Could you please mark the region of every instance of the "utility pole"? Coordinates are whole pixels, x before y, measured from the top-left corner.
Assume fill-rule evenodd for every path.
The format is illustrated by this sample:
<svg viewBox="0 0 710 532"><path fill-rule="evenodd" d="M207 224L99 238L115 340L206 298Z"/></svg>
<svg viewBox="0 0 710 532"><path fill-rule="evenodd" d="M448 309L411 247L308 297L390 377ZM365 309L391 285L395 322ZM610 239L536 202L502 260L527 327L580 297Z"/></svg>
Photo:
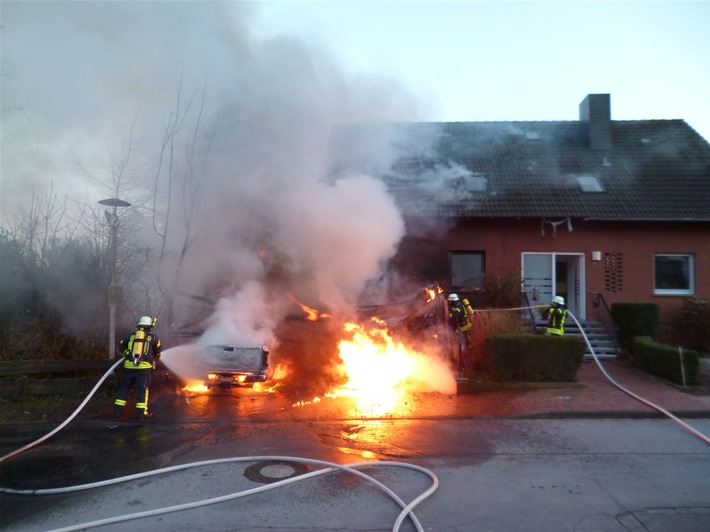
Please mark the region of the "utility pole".
<svg viewBox="0 0 710 532"><path fill-rule="evenodd" d="M104 213L110 228L111 251L110 280L108 297L109 311L109 341L108 358L111 359L115 358L115 347L116 341L115 334L116 312L116 306L122 302L122 290L117 284L117 234L120 220L117 214L118 207L128 207L132 204L117 198L109 198L98 202L99 204L113 208L112 212L105 210Z"/></svg>

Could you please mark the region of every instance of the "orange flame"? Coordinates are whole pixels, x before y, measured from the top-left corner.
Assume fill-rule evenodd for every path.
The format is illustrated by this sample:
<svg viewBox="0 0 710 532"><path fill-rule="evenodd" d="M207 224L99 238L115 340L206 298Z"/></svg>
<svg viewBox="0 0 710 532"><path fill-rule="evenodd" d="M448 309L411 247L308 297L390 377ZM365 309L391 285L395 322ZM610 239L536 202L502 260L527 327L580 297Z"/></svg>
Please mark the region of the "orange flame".
<svg viewBox="0 0 710 532"><path fill-rule="evenodd" d="M208 391L208 389L202 381L192 381L194 382L189 382L186 386L182 388L182 391L193 393L204 393Z"/></svg>
<svg viewBox="0 0 710 532"><path fill-rule="evenodd" d="M418 351L392 338L385 321L377 317L372 317L366 326L350 323L343 324L343 333L348 339L341 340L338 345L341 363L340 370L348 381L341 387L323 396L327 397L346 396L353 398L361 415L369 417L376 417L395 414L403 409L409 392L438 392L452 394L456 392L456 383L450 364L442 359L434 335L430 353ZM291 295L290 297L312 316L331 317L299 303ZM320 396L309 401L305 400L294 403L292 407L301 407L321 402ZM438 285L428 293L433 296L444 291Z"/></svg>
<svg viewBox="0 0 710 532"><path fill-rule="evenodd" d="M383 327L366 330L361 326L351 323L344 325L344 330L352 335L351 339L339 342L339 352L348 381L336 394L354 397L357 401L358 408L364 415L377 416L395 413L402 408L407 393L414 391L441 391L447 393L455 393L455 380L449 366L437 356L418 352L391 337L388 330Z"/></svg>
<svg viewBox="0 0 710 532"><path fill-rule="evenodd" d="M436 287L425 287L424 290L427 293L428 297L426 301L426 302L430 302L434 300L438 294L444 293L443 292L443 288L439 285L434 286Z"/></svg>
<svg viewBox="0 0 710 532"><path fill-rule="evenodd" d="M332 318L332 316L307 306L299 301L291 294L289 294L289 298L294 302L299 305L302 310L306 313L305 319L312 321L316 321L320 319Z"/></svg>
<svg viewBox="0 0 710 532"><path fill-rule="evenodd" d="M275 393L282 385L288 373L286 369L283 365L276 365L275 369L270 382L258 382L254 383L253 390L257 392Z"/></svg>

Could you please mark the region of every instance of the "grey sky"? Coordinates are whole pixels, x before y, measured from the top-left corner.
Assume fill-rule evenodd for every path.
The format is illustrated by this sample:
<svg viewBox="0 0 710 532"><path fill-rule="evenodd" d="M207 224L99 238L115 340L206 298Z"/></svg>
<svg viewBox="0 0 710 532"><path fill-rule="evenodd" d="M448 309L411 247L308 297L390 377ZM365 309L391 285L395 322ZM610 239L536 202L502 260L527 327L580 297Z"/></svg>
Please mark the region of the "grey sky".
<svg viewBox="0 0 710 532"><path fill-rule="evenodd" d="M396 76L423 97L429 106L432 120L458 121L497 120L577 120L577 105L587 93L612 93L612 118L626 120L663 118L684 119L708 140L710 136L710 27L710 1L638 1L443 1L431 2L281 2L263 10L261 32L293 31L329 43L351 68L369 69Z"/></svg>
<svg viewBox="0 0 710 532"><path fill-rule="evenodd" d="M97 199L105 194L87 174L106 180L108 158L124 151L131 125L136 119L140 153L149 154L174 103L180 76L187 91L206 83L214 107L234 99L247 103L252 96L243 76L253 74L235 67L241 53L252 53L255 41L291 34L314 49L322 49L340 70L337 75L352 85L362 78L392 80L403 88L419 110L411 118L430 120L576 120L578 104L588 92L612 93L612 119L682 118L708 139L710 132L710 1L557 2L401 1L261 2L22 2L2 1L2 159L0 191L0 220L27 200L31 188L44 189L52 179L59 188L68 187L77 196ZM352 120L388 120L391 102L372 102L366 114L362 105ZM269 71L275 64L264 47L252 64L260 64L258 75L286 84L289 78ZM303 106L317 106L316 100L300 99ZM132 168L138 175L144 168Z"/></svg>

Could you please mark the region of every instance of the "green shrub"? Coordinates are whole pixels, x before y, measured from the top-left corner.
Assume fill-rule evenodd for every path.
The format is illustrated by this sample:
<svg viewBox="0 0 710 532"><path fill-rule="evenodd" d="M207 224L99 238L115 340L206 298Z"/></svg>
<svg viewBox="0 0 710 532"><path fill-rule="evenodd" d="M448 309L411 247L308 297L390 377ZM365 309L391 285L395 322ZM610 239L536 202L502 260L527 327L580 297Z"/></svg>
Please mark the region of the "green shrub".
<svg viewBox="0 0 710 532"><path fill-rule="evenodd" d="M526 327L519 313L501 310L476 311L471 318L472 326L469 334L472 339L472 347L462 354L462 363L464 374L471 379L487 367L489 359L489 350L486 344L486 338L492 335L508 333L513 334L522 334L526 332Z"/></svg>
<svg viewBox="0 0 710 532"><path fill-rule="evenodd" d="M683 364L683 371L681 369L679 348L659 343L647 336L638 336L633 339L633 351L634 364L642 370L680 385L683 385L683 372L685 376L685 384L690 385L699 384L699 355L696 350L682 350Z"/></svg>
<svg viewBox="0 0 710 532"><path fill-rule="evenodd" d="M650 303L614 303L611 307L611 312L614 323L618 333L618 340L621 347L629 349L632 348L633 338L637 336L648 336L655 340L658 334L660 318L660 309L659 305Z"/></svg>
<svg viewBox="0 0 710 532"><path fill-rule="evenodd" d="M577 373L582 362L585 349L585 342L580 337L556 337L526 334L501 334L487 337L489 356L487 371L493 379L500 381L549 382L575 382Z"/></svg>
<svg viewBox="0 0 710 532"><path fill-rule="evenodd" d="M702 298L696 297L685 299L680 314L680 318L679 329L682 336L682 344L689 348L705 352L710 351L710 298Z"/></svg>

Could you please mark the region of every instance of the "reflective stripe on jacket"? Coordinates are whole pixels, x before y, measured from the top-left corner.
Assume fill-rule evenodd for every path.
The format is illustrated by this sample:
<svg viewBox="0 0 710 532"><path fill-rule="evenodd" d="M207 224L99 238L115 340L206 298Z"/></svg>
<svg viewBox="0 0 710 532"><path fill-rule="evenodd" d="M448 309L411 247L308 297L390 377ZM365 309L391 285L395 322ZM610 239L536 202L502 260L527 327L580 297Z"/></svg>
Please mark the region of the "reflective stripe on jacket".
<svg viewBox="0 0 710 532"><path fill-rule="evenodd" d="M556 307L552 307L547 310L549 317L548 326L546 330L547 334L557 335L561 336L564 335L564 326L566 319L567 313L566 309Z"/></svg>
<svg viewBox="0 0 710 532"><path fill-rule="evenodd" d="M467 310L463 304L457 301L450 309L449 316L455 323L457 332L464 332L470 329L472 325L469 319Z"/></svg>
<svg viewBox="0 0 710 532"><path fill-rule="evenodd" d="M136 336L135 332L120 341L120 346L125 359L123 366L126 369L154 369L156 360L160 357L161 349L161 342L157 336L143 328L138 329L145 331L145 339L140 341L144 341L142 352L138 360L140 362L136 365L134 362L132 354L134 343Z"/></svg>

